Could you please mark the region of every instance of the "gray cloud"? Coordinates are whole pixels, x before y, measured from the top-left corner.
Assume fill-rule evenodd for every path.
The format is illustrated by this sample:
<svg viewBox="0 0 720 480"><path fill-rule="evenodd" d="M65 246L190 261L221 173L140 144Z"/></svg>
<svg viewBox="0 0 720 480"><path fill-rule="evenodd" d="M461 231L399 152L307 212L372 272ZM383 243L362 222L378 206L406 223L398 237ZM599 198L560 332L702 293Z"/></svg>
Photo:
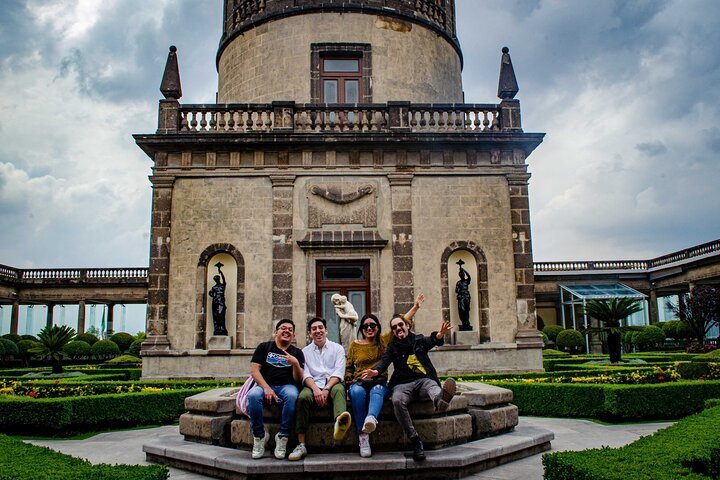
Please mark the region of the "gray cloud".
<svg viewBox="0 0 720 480"><path fill-rule="evenodd" d="M637 144L635 147L637 150L651 157L653 157L664 154L668 151L667 147L660 141L655 141L653 142L646 142Z"/></svg>

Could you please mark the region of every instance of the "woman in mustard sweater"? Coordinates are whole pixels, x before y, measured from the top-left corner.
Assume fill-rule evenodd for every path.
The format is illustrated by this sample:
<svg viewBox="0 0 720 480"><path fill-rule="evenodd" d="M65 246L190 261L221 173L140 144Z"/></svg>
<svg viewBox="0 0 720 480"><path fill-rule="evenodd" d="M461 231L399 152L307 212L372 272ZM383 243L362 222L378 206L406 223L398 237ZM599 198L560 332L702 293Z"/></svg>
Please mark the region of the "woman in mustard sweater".
<svg viewBox="0 0 720 480"><path fill-rule="evenodd" d="M392 337L381 336L381 324L377 317L371 313L362 317L359 329L362 338L351 342L347 352L346 371L345 383L348 387L355 424L358 430L360 453L361 457L371 457L371 450L369 440L369 434L375 430L378 422L377 418L388 393L386 376L377 377L365 380L361 378L364 371L375 366L381 357L388 342ZM410 321L426 297L422 294L417 297L412 308L403 316L406 322Z"/></svg>

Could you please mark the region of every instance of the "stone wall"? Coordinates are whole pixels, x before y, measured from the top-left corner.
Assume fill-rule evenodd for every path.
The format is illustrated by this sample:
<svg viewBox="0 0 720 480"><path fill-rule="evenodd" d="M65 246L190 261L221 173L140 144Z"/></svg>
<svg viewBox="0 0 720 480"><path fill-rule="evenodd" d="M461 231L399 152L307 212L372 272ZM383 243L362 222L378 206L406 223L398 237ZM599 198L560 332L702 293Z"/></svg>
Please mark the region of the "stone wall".
<svg viewBox="0 0 720 480"><path fill-rule="evenodd" d="M398 100L425 103L458 103L463 101L461 78L461 62L457 52L448 41L430 30L416 24L388 17L351 13L314 13L275 20L247 31L232 41L222 53L218 64L219 76L218 99L219 103L260 103L286 99L306 104L311 101L311 44L329 42L367 43L372 46L372 101L376 103Z"/></svg>
<svg viewBox="0 0 720 480"><path fill-rule="evenodd" d="M173 214L170 256L170 271L168 337L174 350L195 349L196 321L196 295L198 291L197 272L198 260L207 247L214 244L228 244L234 246L242 255L245 261L245 316L252 321L252 325L245 328L244 338L237 338L233 346L254 345L269 338L272 331L272 187L268 178L206 178L202 179L178 179L175 183L173 194Z"/></svg>

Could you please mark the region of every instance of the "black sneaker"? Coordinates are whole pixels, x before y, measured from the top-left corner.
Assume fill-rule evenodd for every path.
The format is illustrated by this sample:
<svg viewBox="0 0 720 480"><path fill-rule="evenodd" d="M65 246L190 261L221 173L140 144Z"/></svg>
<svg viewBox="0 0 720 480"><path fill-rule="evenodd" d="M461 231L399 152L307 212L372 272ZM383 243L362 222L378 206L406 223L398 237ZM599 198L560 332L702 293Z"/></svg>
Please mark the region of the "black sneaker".
<svg viewBox="0 0 720 480"><path fill-rule="evenodd" d="M424 461L426 458L423 444L419 436L411 438L411 441L413 445L413 452L412 456L414 461L419 462Z"/></svg>

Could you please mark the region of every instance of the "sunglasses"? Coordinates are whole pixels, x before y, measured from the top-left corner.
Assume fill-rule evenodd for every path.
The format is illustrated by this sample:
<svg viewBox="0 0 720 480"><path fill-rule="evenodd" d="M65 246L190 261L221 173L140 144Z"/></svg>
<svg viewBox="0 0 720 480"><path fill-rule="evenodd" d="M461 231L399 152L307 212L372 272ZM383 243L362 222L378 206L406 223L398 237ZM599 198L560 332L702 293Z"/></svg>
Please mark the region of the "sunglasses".
<svg viewBox="0 0 720 480"><path fill-rule="evenodd" d="M393 325L391 325L391 330L396 330L400 329L405 326L405 323L401 322L398 323Z"/></svg>
<svg viewBox="0 0 720 480"><path fill-rule="evenodd" d="M364 330L377 329L378 327L379 326L375 323L364 323L361 328Z"/></svg>

